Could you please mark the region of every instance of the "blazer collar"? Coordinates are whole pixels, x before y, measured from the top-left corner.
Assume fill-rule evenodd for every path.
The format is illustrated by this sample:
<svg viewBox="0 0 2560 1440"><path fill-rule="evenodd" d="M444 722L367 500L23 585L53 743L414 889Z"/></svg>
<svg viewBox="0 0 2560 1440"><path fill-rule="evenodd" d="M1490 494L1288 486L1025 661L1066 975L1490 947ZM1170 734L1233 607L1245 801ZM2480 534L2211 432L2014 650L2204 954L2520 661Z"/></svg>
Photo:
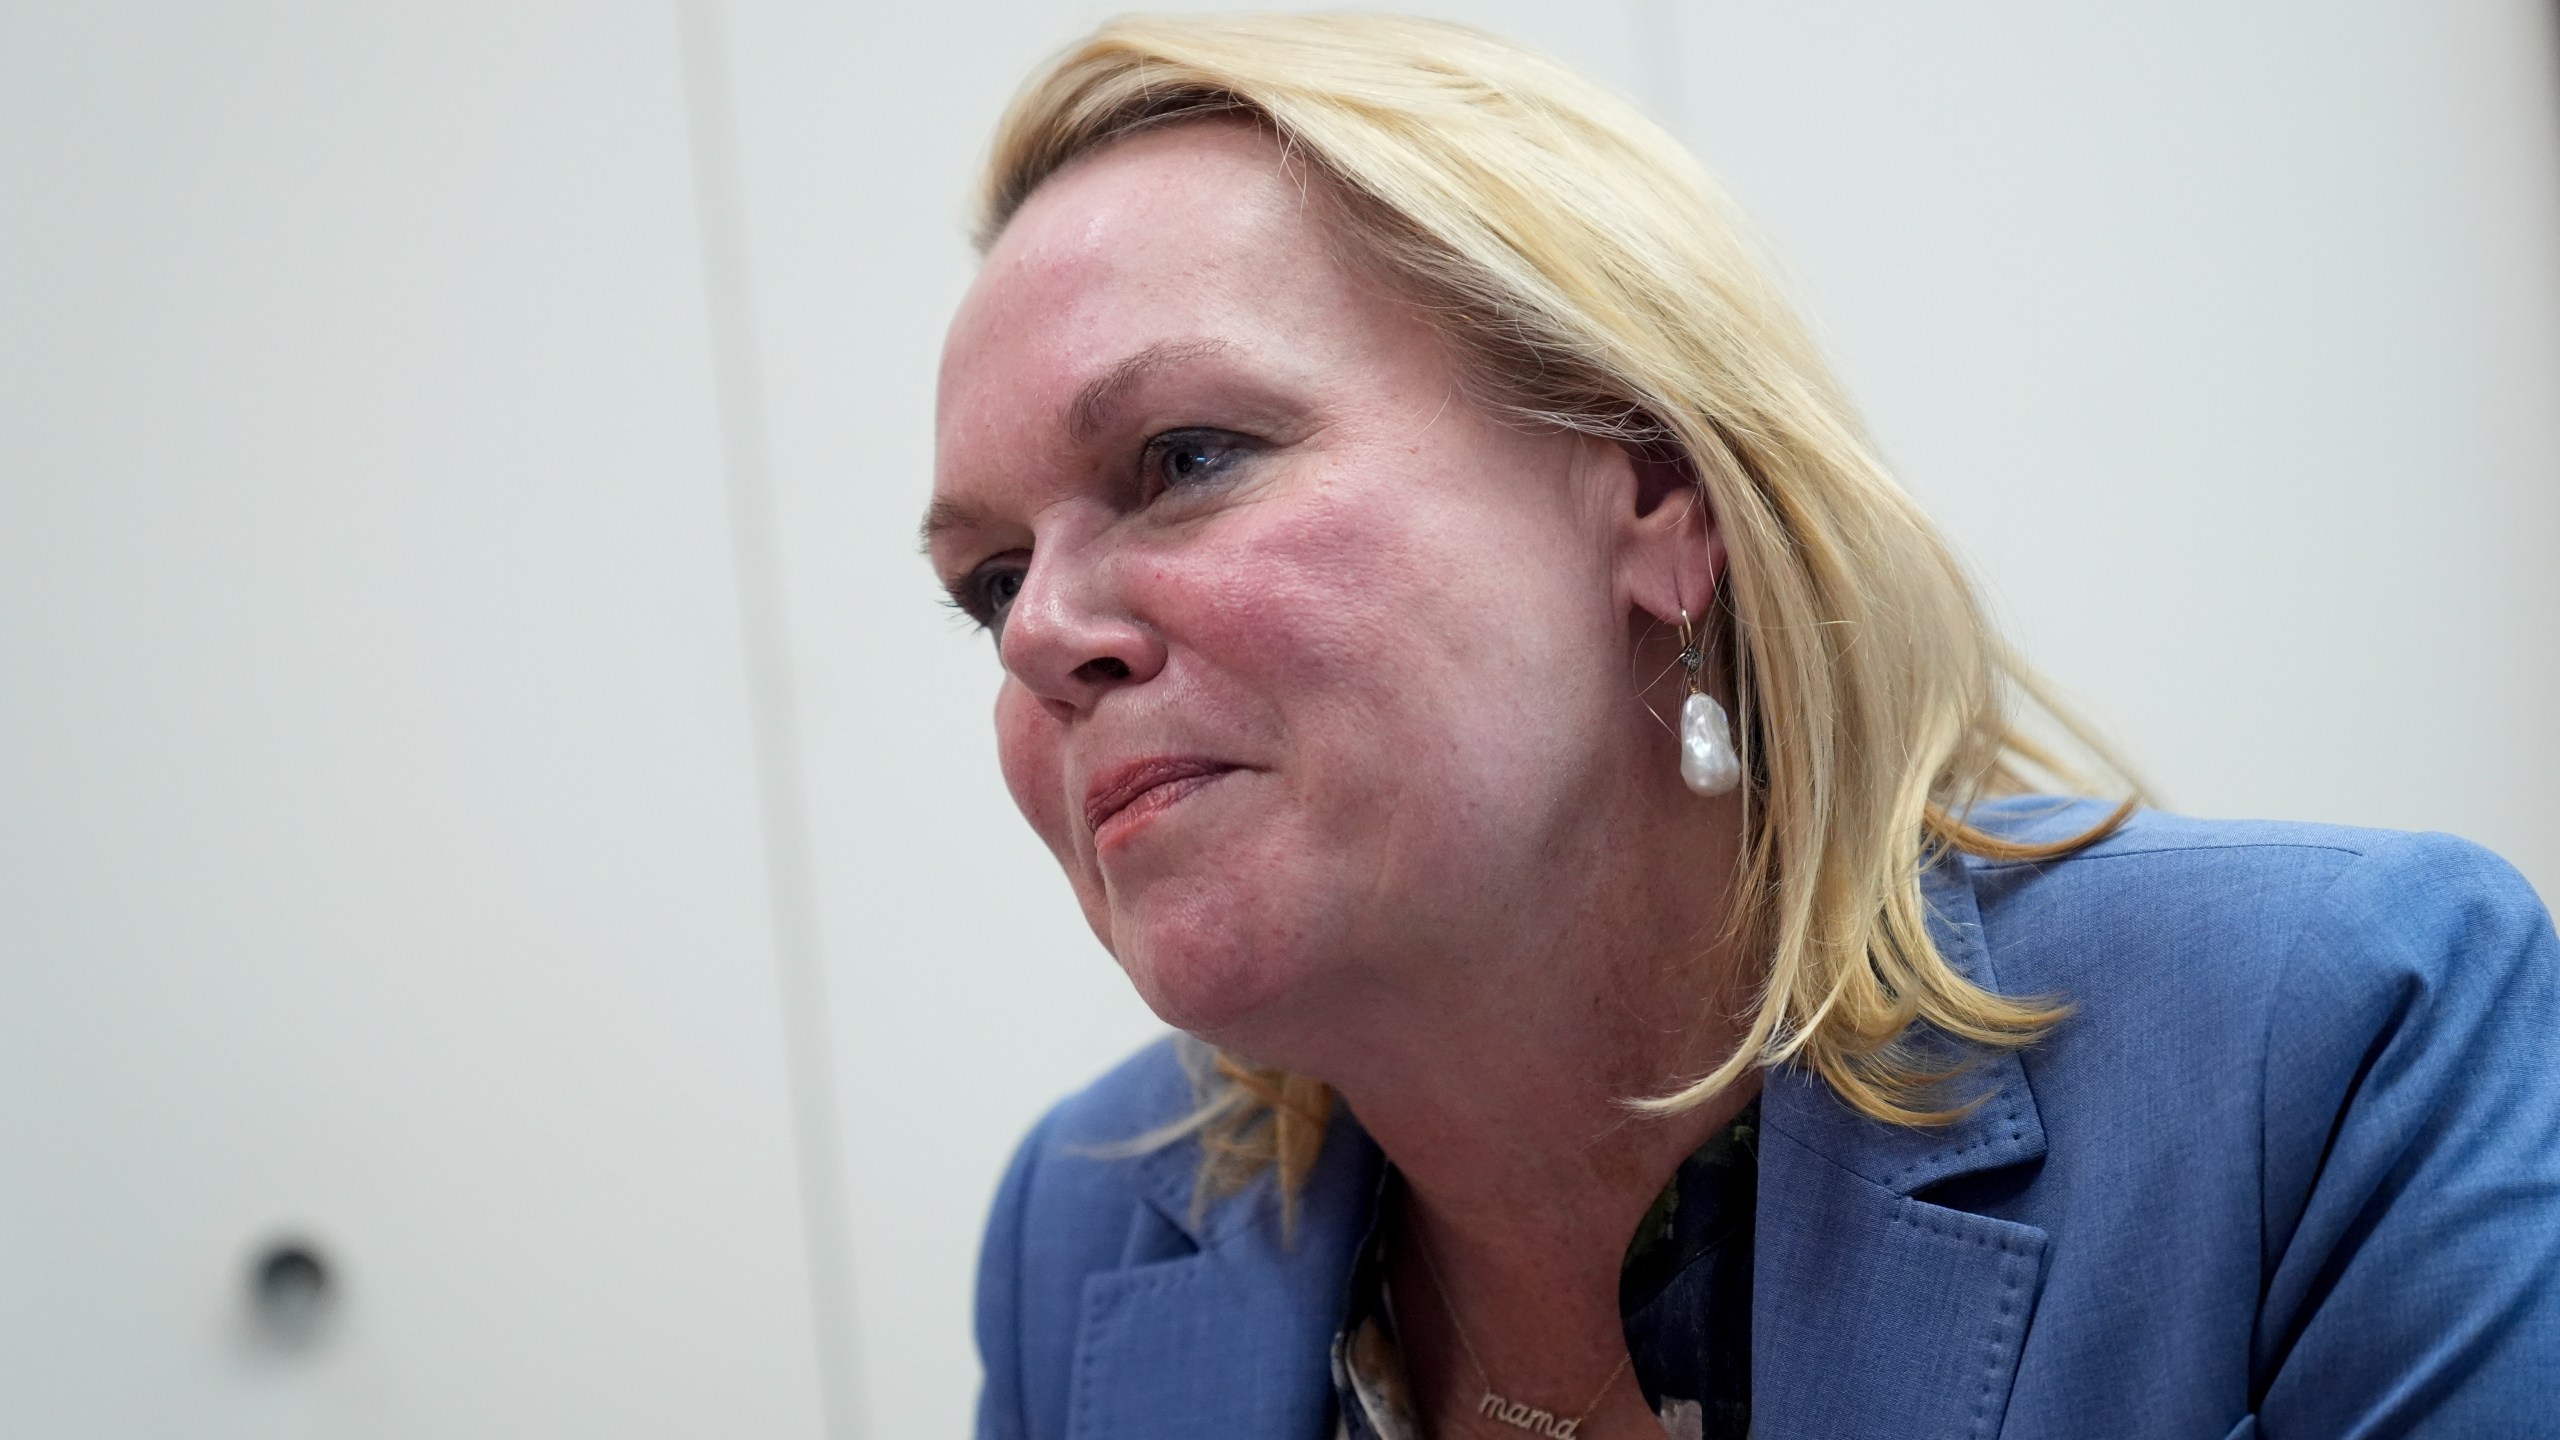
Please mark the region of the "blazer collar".
<svg viewBox="0 0 2560 1440"><path fill-rule="evenodd" d="M1358 1248L1372 1210L1382 1156L1348 1112L1338 1112L1284 1235L1269 1174L1244 1191L1195 1213L1192 1188L1200 1151L1190 1142L1162 1148L1138 1160L1141 1194L1157 1216L1196 1247L1191 1253L1091 1276L1083 1293L1065 1437L1069 1440L1188 1440L1211 1435L1246 1440L1319 1435L1331 1409L1330 1345Z"/></svg>
<svg viewBox="0 0 2560 1440"><path fill-rule="evenodd" d="M1764 1124L1785 1129L1793 1139L1827 1161L1899 1196L1960 1176L2035 1161L2046 1153L2046 1138L2022 1062L2014 1052L1977 1056L1957 1082L1975 1104L1951 1125L1927 1128L1896 1126L1870 1120L1839 1101L1819 1078L1788 1067L1766 1076L1763 1105ZM1996 991L2001 988L1987 949L1975 894L1961 857L1949 856L1923 874L1923 890L1933 937L1948 962L1972 984Z"/></svg>
<svg viewBox="0 0 2560 1440"><path fill-rule="evenodd" d="M2022 1061L2008 1053L1980 1058L1964 1076L1979 1102L1956 1123L1928 1130L1886 1125L1854 1113L1817 1078L1790 1068L1771 1073L1765 1083L1753 1312L1753 1429L1770 1435L1894 1434L1987 1437L1998 1433L2043 1275L2047 1236L2039 1229L1914 1198L1922 1189L1969 1174L2031 1163L2045 1155L2045 1135ZM1950 855L1923 877L1933 936L1949 963L1977 985L1999 989L1965 862Z"/></svg>

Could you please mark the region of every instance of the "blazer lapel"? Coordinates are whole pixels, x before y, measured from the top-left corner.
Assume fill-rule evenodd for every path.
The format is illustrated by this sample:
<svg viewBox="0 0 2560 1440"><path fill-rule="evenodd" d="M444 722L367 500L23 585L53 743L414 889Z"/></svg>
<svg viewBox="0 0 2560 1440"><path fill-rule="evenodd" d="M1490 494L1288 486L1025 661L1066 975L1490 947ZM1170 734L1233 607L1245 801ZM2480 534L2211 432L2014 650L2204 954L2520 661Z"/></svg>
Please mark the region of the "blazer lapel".
<svg viewBox="0 0 2560 1440"><path fill-rule="evenodd" d="M2000 1055L1967 1072L1983 1099L1962 1121L1929 1131L1882 1125L1850 1111L1817 1077L1791 1070L1770 1073L1765 1084L1753 1310L1753 1429L1768 1435L1994 1436L1998 1433L2043 1276L2045 1231L1912 1198L1921 1188L1959 1176L2038 1160L2046 1141L2023 1067L2014 1055ZM1924 884L1941 953L1976 983L1996 988L1971 891L1958 859L1933 868Z"/></svg>
<svg viewBox="0 0 2560 1440"><path fill-rule="evenodd" d="M1359 1242L1365 1231L1377 1184L1379 1152L1347 1114L1339 1112L1299 1204L1293 1236L1282 1236L1269 1176L1193 1221L1192 1177L1199 1153L1190 1143L1167 1147L1145 1158L1143 1182L1149 1203L1198 1248L1177 1258L1094 1274L1085 1283L1070 1394L1067 1440L1265 1440L1307 1440L1318 1435L1331 1407L1330 1344Z"/></svg>

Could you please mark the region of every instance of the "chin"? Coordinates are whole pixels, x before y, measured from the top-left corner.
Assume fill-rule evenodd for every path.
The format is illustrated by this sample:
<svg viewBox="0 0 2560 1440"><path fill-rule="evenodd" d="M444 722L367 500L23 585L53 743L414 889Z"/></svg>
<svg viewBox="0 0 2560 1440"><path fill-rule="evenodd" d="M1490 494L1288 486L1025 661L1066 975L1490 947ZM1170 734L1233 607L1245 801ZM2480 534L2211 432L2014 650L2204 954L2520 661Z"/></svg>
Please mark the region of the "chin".
<svg viewBox="0 0 2560 1440"><path fill-rule="evenodd" d="M1205 914L1200 907L1149 906L1150 914L1115 918L1113 952L1143 1001L1167 1025L1217 1042L1228 1036L1248 1036L1268 1028L1269 1017L1292 1008L1291 1002L1303 997L1313 976L1303 948L1255 938L1259 928L1236 917Z"/></svg>

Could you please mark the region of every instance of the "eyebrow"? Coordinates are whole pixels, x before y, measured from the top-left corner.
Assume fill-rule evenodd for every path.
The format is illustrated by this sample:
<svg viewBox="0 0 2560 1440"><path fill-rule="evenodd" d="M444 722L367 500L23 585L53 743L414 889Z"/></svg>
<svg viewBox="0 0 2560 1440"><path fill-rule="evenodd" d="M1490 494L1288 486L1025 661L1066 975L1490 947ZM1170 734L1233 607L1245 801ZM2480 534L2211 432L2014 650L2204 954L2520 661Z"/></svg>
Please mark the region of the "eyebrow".
<svg viewBox="0 0 2560 1440"><path fill-rule="evenodd" d="M979 507L945 498L937 498L929 504L918 530L919 549L929 553L938 536L951 531L972 528L985 524L988 513Z"/></svg>
<svg viewBox="0 0 2560 1440"><path fill-rule="evenodd" d="M1175 342L1158 342L1127 356L1081 388L1067 410L1067 426L1069 435L1079 442L1088 441L1105 425L1111 411L1135 386L1155 372L1231 349L1226 341L1211 339Z"/></svg>
<svg viewBox="0 0 2560 1440"><path fill-rule="evenodd" d="M1156 372L1229 350L1233 346L1220 339L1157 342L1126 356L1079 389L1065 411L1067 434L1078 443L1088 442L1107 424L1111 411L1137 385ZM991 517L983 508L947 498L937 498L929 505L918 530L920 547L929 551L936 539L946 532L985 525Z"/></svg>

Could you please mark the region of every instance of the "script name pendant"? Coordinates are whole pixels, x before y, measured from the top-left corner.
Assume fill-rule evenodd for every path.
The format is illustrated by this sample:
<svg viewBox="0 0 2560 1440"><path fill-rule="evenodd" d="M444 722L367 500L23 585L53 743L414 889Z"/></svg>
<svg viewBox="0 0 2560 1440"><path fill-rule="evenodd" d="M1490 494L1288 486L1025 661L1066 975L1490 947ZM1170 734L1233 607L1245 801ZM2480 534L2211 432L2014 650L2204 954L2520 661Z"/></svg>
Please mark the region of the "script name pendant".
<svg viewBox="0 0 2560 1440"><path fill-rule="evenodd" d="M1576 1440L1581 1418L1561 1419L1550 1412L1507 1399L1486 1388L1479 1402L1478 1413L1517 1429L1553 1440Z"/></svg>

